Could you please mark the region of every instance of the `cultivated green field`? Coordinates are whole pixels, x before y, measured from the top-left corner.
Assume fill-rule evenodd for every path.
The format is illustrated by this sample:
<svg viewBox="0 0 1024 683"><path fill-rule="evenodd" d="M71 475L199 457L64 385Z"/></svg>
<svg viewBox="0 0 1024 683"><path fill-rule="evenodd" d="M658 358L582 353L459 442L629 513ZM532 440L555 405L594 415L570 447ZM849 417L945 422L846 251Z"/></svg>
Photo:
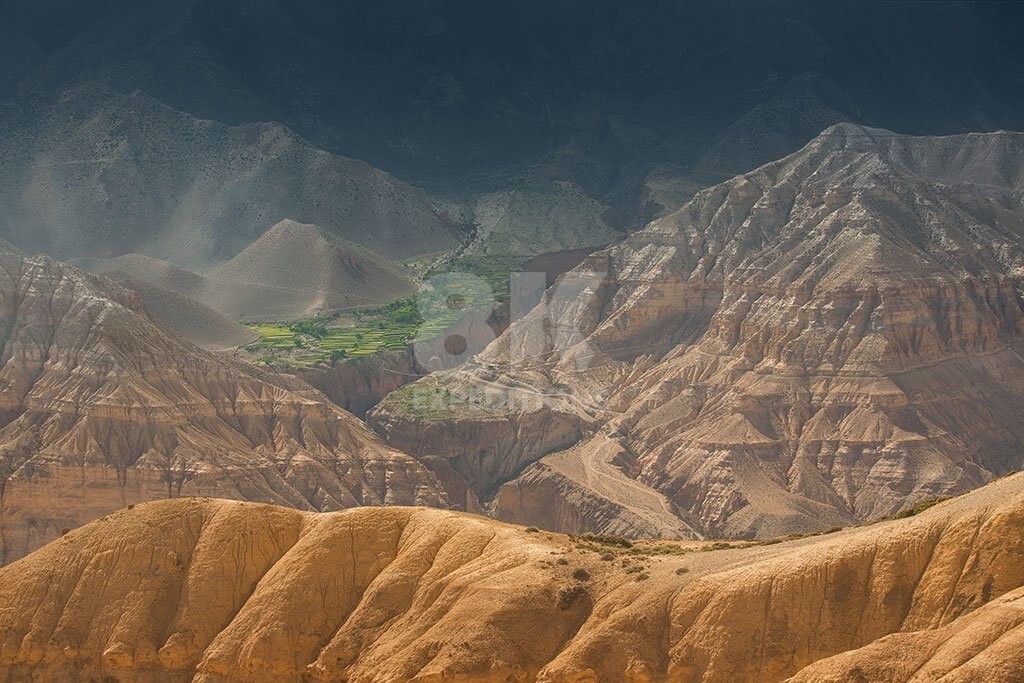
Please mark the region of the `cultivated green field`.
<svg viewBox="0 0 1024 683"><path fill-rule="evenodd" d="M430 340L446 332L466 315L488 316L493 305L508 301L510 273L519 268L522 256L463 256L444 271L425 274L425 287L413 297L394 301L382 306L359 309L297 321L256 323L249 326L259 334L259 339L247 348L254 353L264 352L258 361L267 364L309 365L334 359L365 357L382 350L404 348L415 340Z"/></svg>

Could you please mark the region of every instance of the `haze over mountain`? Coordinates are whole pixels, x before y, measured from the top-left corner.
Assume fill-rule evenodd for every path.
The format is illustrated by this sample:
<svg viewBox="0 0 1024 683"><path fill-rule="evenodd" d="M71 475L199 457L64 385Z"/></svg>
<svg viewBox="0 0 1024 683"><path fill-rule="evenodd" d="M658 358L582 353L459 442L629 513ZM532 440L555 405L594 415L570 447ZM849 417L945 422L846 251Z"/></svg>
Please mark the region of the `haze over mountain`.
<svg viewBox="0 0 1024 683"><path fill-rule="evenodd" d="M209 297L220 310L229 311L234 317L251 319L300 318L322 311L372 304L381 304L410 295L416 291L412 273L353 243L334 237L317 226L286 220L274 226L243 251L209 273L210 286L225 293L218 297L213 291Z"/></svg>
<svg viewBox="0 0 1024 683"><path fill-rule="evenodd" d="M198 346L211 350L226 350L254 342L259 336L254 331L192 298L121 271L105 272L107 278L139 295L148 313L157 320Z"/></svg>
<svg viewBox="0 0 1024 683"><path fill-rule="evenodd" d="M371 424L401 450L445 456L498 517L570 531L589 530L648 535L765 537L884 517L913 501L964 491L1022 466L1022 336L1021 278L1024 273L1024 133L998 133L920 139L843 123L830 128L796 154L698 193L686 206L605 251L593 254L546 295L550 302L531 311L473 361L394 392L370 414ZM452 397L448 402L417 399L440 391Z"/></svg>
<svg viewBox="0 0 1024 683"><path fill-rule="evenodd" d="M2 129L31 132L41 139L25 148L22 132L0 150L21 163L15 179L26 179L26 165L44 176L25 186L5 178L6 191L52 211L25 216L24 207L8 196L6 236L29 252L45 248L58 257L143 252L195 268L198 260L228 258L284 217L309 222L389 256L425 246L450 247L423 202L389 180L334 155L356 157L427 189L454 216L508 233L502 248L571 248L608 242L600 233L637 227L678 207L696 191L794 151L832 123L845 120L917 134L1024 128L1024 51L1017 9L997 3L873 3L824 7L808 2L650 2L643 5L565 0L532 7L509 1L489 3L486 13L471 3L407 3L205 0L68 3L12 0L8 44L23 46L0 79L9 97ZM557 215L581 235L548 229L538 245L528 238L539 216ZM89 168L48 167L54 154L73 160L106 158L110 151L130 157ZM240 178L225 195L196 177L252 172L257 163L257 178ZM333 184L350 182L357 198L382 197L383 207L334 200ZM104 185L132 207L92 208L95 187ZM178 232L150 244L171 222L198 245L182 244ZM537 207L494 216L493 206L519 206L525 196ZM140 149L130 141L130 132L163 140ZM306 141L331 155L310 155ZM167 216L168 206L180 204L181 215ZM227 129L191 119L228 123ZM88 218L73 226L67 215ZM124 123L108 131L111 117ZM153 177L157 156L164 167Z"/></svg>
<svg viewBox="0 0 1024 683"><path fill-rule="evenodd" d="M10 678L116 677L120 680L574 681L589 680L753 681L980 680L1010 683L1024 675L1021 656L1024 588L1024 477L1017 475L907 519L783 543L731 549L709 544L640 544L625 548L615 543L538 533L459 513L411 508L368 508L320 515L245 503L191 499L151 503L111 515L64 536L37 553L0 570L0 673Z"/></svg>
<svg viewBox="0 0 1024 683"><path fill-rule="evenodd" d="M142 92L116 94L105 87L87 84L48 100L17 101L5 107L0 142L0 233L26 252L44 251L58 258L113 257L136 251L193 269L202 269L234 257L272 226L285 219L317 223L323 229L394 258L441 251L456 246L462 238L457 229L441 220L424 193L365 163L317 150L279 123L256 123L233 127L212 121L200 120L170 108Z"/></svg>
<svg viewBox="0 0 1024 683"><path fill-rule="evenodd" d="M0 563L14 560L68 529L130 503L187 494L199 494L255 500L320 510L371 504L445 504L443 488L433 474L416 461L383 445L357 418L335 406L309 385L202 351L151 320L134 293L43 256L30 259L0 253L0 320L5 337L0 371Z"/></svg>

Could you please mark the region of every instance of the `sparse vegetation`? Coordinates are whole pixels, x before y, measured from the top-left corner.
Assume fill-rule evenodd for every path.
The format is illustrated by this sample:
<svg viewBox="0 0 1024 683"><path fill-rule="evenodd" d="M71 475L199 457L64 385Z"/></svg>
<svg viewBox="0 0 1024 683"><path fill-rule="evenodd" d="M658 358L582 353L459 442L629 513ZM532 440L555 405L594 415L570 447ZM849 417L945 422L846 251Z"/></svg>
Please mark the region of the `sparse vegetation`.
<svg viewBox="0 0 1024 683"><path fill-rule="evenodd" d="M524 256L506 253L504 254L472 255L464 255L444 267L447 272L456 272L469 274L481 279L488 284L493 294L494 302L503 303L509 301L510 283L511 273L518 271L524 260Z"/></svg>
<svg viewBox="0 0 1024 683"><path fill-rule="evenodd" d="M617 536L605 534L586 533L578 537L580 541L602 545L626 548L630 548L634 545L631 541Z"/></svg>
<svg viewBox="0 0 1024 683"><path fill-rule="evenodd" d="M692 548L689 548L674 544L666 543L662 544L640 545L635 545L628 549L628 554L651 556L680 555L686 554L692 552Z"/></svg>
<svg viewBox="0 0 1024 683"><path fill-rule="evenodd" d="M583 568L579 568L574 571L572 575L575 580L583 582L589 581L591 577L590 572Z"/></svg>
<svg viewBox="0 0 1024 683"><path fill-rule="evenodd" d="M701 548L702 551L714 551L731 549L739 547L743 547L742 546L722 541L717 541Z"/></svg>
<svg viewBox="0 0 1024 683"><path fill-rule="evenodd" d="M576 584L574 585L565 587L560 590L557 601L557 605L560 610L569 610L579 599L584 597L587 593L585 588L580 585Z"/></svg>
<svg viewBox="0 0 1024 683"><path fill-rule="evenodd" d="M903 510L893 515L892 519L905 519L916 515L944 501L949 499L949 497L936 497L922 501L911 507Z"/></svg>
<svg viewBox="0 0 1024 683"><path fill-rule="evenodd" d="M449 391L443 393L434 390L436 387L427 379L404 386L388 394L385 400L387 404L407 415L420 419L446 419L461 411L472 410L477 412L484 410L482 406L471 403L462 397Z"/></svg>

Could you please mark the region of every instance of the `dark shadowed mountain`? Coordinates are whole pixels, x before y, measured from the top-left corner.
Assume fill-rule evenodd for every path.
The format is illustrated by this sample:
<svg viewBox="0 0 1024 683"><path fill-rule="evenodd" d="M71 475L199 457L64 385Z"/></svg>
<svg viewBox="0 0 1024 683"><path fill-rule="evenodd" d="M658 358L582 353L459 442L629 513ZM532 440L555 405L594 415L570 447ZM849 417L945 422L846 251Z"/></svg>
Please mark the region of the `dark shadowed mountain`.
<svg viewBox="0 0 1024 683"><path fill-rule="evenodd" d="M606 242L608 229L638 226L683 204L697 190L793 152L829 125L843 120L917 134L1024 128L1024 44L1020 9L1011 4L955 3L669 2L488 2L321 2L314 0L191 0L92 3L10 1L3 48L15 55L0 69L0 89L21 113L27 100L51 101L66 90L95 80L126 96L139 90L180 114L235 125L280 121L316 148L359 159L421 185L466 221L480 223L486 233L536 225L536 217L560 211L574 222L595 224L595 231L564 244L543 233L539 244L570 248ZM288 216L338 231L324 215L299 215L271 205L269 220L230 222L233 245L217 257L235 254L277 220ZM69 122L93 122L110 104L59 101L50 114L65 125L54 129L61 137L81 135ZM45 134L31 131L4 145L6 158L73 154L24 139ZM536 199L541 209L497 217L490 210L510 189ZM173 161L175 150L160 150L171 173L188 176L198 168ZM161 200L174 206L192 199L174 182ZM330 189L312 186L303 206L329 201ZM254 153L247 144L213 148L221 157ZM260 196L258 187L242 185L244 200ZM108 229L99 215L82 230ZM98 179L84 176L62 182L96 184ZM365 246L395 250L385 239ZM402 219L385 215L385 232ZM168 258L169 246L146 252ZM49 247L63 258L81 254ZM414 242L435 239L414 232Z"/></svg>
<svg viewBox="0 0 1024 683"><path fill-rule="evenodd" d="M192 268L203 268L236 255L273 225L287 218L315 222L333 234L346 237L393 259L450 248L459 243L460 232L440 218L425 193L363 162L325 152L312 146L280 123L257 123L234 126L194 117L169 107L140 91L124 95L90 82L51 99L13 102L4 107L5 127L0 130L0 233L29 253L43 251L59 257L113 257L136 251Z"/></svg>
<svg viewBox="0 0 1024 683"><path fill-rule="evenodd" d="M140 90L177 111L230 124L280 120L316 147L364 161L472 206L479 195L510 188L548 192L555 181L565 181L607 209L604 222L622 229L681 205L693 192L796 150L833 122L847 120L913 134L1024 128L1024 54L1019 7L990 3L669 2L626 3L561 0L554 2L319 2L310 0L198 0L81 3L12 1L8 45L24 45L0 77L12 97L51 96L87 81L101 80L121 94ZM323 224L315 216L291 216Z"/></svg>

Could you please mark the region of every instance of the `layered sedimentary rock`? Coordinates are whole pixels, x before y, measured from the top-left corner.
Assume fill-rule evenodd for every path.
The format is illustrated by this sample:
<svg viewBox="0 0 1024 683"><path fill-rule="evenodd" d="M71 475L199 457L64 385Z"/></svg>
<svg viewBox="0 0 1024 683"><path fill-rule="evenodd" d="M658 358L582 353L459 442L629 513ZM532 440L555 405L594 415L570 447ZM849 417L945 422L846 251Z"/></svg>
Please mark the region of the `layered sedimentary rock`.
<svg viewBox="0 0 1024 683"><path fill-rule="evenodd" d="M3 559L9 561L76 526L128 503L187 494L200 494L277 503L305 509L323 510L370 504L445 504L442 486L420 463L381 444L359 421L304 383L224 360L189 344L149 318L136 294L45 257L29 259L0 254L0 417L0 501Z"/></svg>
<svg viewBox="0 0 1024 683"><path fill-rule="evenodd" d="M405 408L414 384L374 409L370 420L397 445L476 463L498 459L524 469L522 477L489 499L494 514L536 523L550 520L551 509L523 509L523 490L541 485L560 491L561 519L576 519L570 528L612 529L619 523L599 499L628 508L636 481L664 496L671 509L699 534L760 537L884 517L917 500L971 489L1024 463L1024 362L1021 357L1024 256L1024 135L1009 132L919 139L850 125L838 125L792 156L698 193L688 204L617 245L592 255L547 293L545 301L465 367L430 378L451 401L429 421ZM460 421L463 433L485 435L454 448L448 420ZM493 491L508 481L494 469L481 491ZM575 436L543 429L551 423L574 424ZM509 423L510 438L494 439L492 425ZM647 530L650 535L679 533L665 526ZM559 467L543 458L558 452Z"/></svg>
<svg viewBox="0 0 1024 683"><path fill-rule="evenodd" d="M319 364L308 367L296 367L288 370L323 393L334 403L360 417L364 417L366 412L391 392L422 377L426 372L418 366L414 353L409 349L379 351L370 356L349 358L329 364Z"/></svg>
<svg viewBox="0 0 1024 683"><path fill-rule="evenodd" d="M1020 680L1024 667L1020 644L1020 598L1024 585L1024 477L1017 475L903 520L772 544L644 543L625 548L613 539L577 539L448 511L407 508L367 508L319 514L241 502L187 499L151 503L117 512L72 532L0 572L0 674L7 680L86 678L132 681L441 681L631 681L932 680Z"/></svg>

